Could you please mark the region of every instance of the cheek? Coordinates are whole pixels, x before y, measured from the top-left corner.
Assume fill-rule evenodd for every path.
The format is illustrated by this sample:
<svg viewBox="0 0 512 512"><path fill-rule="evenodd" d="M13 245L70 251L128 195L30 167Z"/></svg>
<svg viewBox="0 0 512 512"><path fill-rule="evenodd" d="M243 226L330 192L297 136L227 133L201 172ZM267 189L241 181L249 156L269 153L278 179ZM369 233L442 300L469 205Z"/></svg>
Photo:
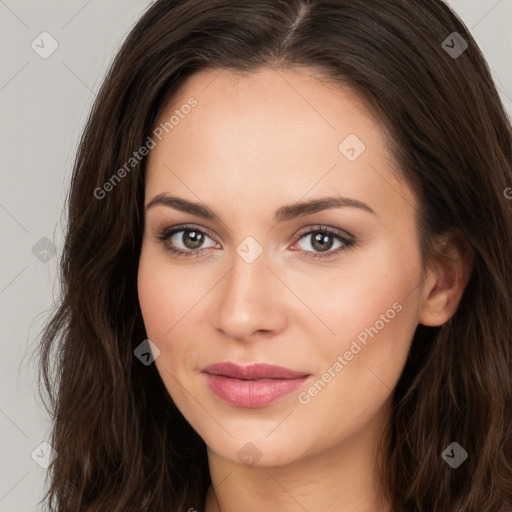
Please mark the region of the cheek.
<svg viewBox="0 0 512 512"><path fill-rule="evenodd" d="M154 363L170 396L187 421L203 434L200 427L207 422L201 415L201 410L196 410L196 402L190 399L191 393L197 397L200 390L194 390L190 382L190 371L197 363L201 347L190 342L190 326L198 325L198 307L194 308L203 294L201 289L191 283L189 277L180 267L170 265L166 258L149 248L141 254L138 273L138 295L147 336L160 350L160 354Z"/></svg>
<svg viewBox="0 0 512 512"><path fill-rule="evenodd" d="M149 247L141 253L138 272L138 296L147 336L161 351L161 356L155 362L161 371L164 367L174 375L183 375L186 369L197 364L197 353L201 346L190 341L197 338L198 326L204 326L205 304L204 295L214 284L207 280L206 273L170 263L165 254L161 254L158 248Z"/></svg>
<svg viewBox="0 0 512 512"><path fill-rule="evenodd" d="M169 288L164 285L158 278L158 272L148 264L146 260L142 257L139 267L138 278L138 291L139 301L147 334L150 339L159 339L165 330L172 326L168 324L173 310L173 298ZM169 315L163 314L167 311Z"/></svg>
<svg viewBox="0 0 512 512"><path fill-rule="evenodd" d="M314 418L316 424L322 425L323 436L320 445L328 446L333 440L355 436L364 429L387 403L399 379L406 361L417 322L417 308L405 267L391 265L385 269L377 268L375 273L381 275L381 280L372 280L368 274L362 279L351 281L347 279L345 288L336 292L330 289L330 300L325 302L329 315L322 318L336 332L336 336L327 335L312 337L317 343L315 351L310 354L310 361L317 361L315 375L316 379L299 397L305 423L310 418ZM319 447L318 432L313 432L309 441ZM331 306L332 302L337 302L337 307Z"/></svg>
<svg viewBox="0 0 512 512"><path fill-rule="evenodd" d="M390 243L370 255L345 273L336 278L336 284L326 279L322 284L324 292L317 295L316 311L323 311L322 318L334 333L314 336L318 343L314 359L322 363L316 368L321 381L317 387L322 390L320 400L316 400L318 406L342 399L348 409L354 410L378 407L395 386L403 370L417 324L421 274L420 261L413 248ZM324 390L321 383L325 381L329 381Z"/></svg>
<svg viewBox="0 0 512 512"><path fill-rule="evenodd" d="M298 279L296 288L298 296L307 297L307 304L313 312L317 313L317 320L310 322L309 330L315 329L316 337L321 336L325 342L322 346L330 356L349 350L352 340L358 340L363 347L370 345L370 340L379 339L381 348L386 349L387 340L393 340L393 348L398 350L401 340L407 340L417 324L417 302L421 277L420 259L413 245L407 245L396 240L385 240L366 252L348 257L345 264L337 272L320 272Z"/></svg>
<svg viewBox="0 0 512 512"><path fill-rule="evenodd" d="M157 344L162 344L162 342L184 314L183 307L183 294L178 281L170 271L170 266L166 264L151 251L142 249L138 272L138 297L148 337Z"/></svg>
<svg viewBox="0 0 512 512"><path fill-rule="evenodd" d="M183 360L184 356L183 352L186 348L186 344L180 344L178 333L181 326L180 320L186 315L183 293L176 281L176 272L171 272L170 267L163 259L149 250L145 252L143 249L140 260L138 274L138 295L147 337L160 349L160 355L155 360L155 364L162 379L169 393L176 402L176 398L180 396L180 387L175 379L182 380L181 369L182 365L174 363Z"/></svg>

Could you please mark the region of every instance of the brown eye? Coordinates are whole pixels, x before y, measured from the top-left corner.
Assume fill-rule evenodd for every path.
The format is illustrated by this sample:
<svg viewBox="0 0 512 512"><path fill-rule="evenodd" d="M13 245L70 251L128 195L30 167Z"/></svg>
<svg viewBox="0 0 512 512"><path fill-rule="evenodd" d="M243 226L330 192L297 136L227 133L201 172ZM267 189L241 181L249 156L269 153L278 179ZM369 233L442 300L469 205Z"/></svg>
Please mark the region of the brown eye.
<svg viewBox="0 0 512 512"><path fill-rule="evenodd" d="M335 241L334 237L330 234L326 234L321 232L311 233L311 245L314 249L318 251L323 252L327 251L331 249Z"/></svg>
<svg viewBox="0 0 512 512"><path fill-rule="evenodd" d="M200 247L204 241L204 235L202 232L195 230L182 230L183 234L180 241L189 249L196 249Z"/></svg>
<svg viewBox="0 0 512 512"><path fill-rule="evenodd" d="M209 235L202 230L192 227L182 226L162 231L158 236L158 240L163 243L167 251L173 254L181 256L198 256L202 249L210 248L215 246L216 242L211 239ZM204 246L204 244L207 239L212 240L212 245Z"/></svg>
<svg viewBox="0 0 512 512"><path fill-rule="evenodd" d="M318 227L318 229L311 230L302 234L300 237L298 244L304 240L308 240L308 243L302 244L302 251L305 257L321 258L325 256L325 258L336 255L354 246L355 242L353 238L350 239L342 235L336 230L326 227Z"/></svg>

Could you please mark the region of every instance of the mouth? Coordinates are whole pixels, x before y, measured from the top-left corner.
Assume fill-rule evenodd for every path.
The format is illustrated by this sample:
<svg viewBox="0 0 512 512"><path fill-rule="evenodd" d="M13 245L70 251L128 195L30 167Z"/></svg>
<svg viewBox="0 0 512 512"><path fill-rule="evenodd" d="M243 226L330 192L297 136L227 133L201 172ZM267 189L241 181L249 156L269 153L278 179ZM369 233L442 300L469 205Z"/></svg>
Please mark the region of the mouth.
<svg viewBox="0 0 512 512"><path fill-rule="evenodd" d="M282 367L263 363L257 363L243 366L230 362L224 362L208 366L202 370L209 388L216 396L226 403L239 407L254 408L263 407L272 403L298 389L310 378L311 374Z"/></svg>

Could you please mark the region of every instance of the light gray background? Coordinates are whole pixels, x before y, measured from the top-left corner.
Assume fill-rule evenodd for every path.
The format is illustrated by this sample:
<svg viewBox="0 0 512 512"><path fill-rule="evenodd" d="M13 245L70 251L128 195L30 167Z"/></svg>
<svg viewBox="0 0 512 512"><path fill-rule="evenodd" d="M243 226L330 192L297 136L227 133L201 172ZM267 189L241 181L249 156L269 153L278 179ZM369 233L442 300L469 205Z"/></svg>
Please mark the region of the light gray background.
<svg viewBox="0 0 512 512"><path fill-rule="evenodd" d="M0 512L20 512L42 510L38 504L45 490L45 472L31 457L32 452L49 437L49 423L36 391L36 359L32 356L38 333L59 290L56 281L57 264L63 238L62 210L77 143L93 100L109 63L130 29L151 2L139 0L80 0L30 1L0 0L0 40L1 56L0 79L0 153L1 157L0 222L2 233L0 280L1 331L0 390ZM487 59L507 110L512 114L512 0L451 0L451 4L472 32ZM58 49L49 57L43 60L30 45L44 30L58 42ZM32 248L44 236L56 243L57 254L45 263L33 255Z"/></svg>

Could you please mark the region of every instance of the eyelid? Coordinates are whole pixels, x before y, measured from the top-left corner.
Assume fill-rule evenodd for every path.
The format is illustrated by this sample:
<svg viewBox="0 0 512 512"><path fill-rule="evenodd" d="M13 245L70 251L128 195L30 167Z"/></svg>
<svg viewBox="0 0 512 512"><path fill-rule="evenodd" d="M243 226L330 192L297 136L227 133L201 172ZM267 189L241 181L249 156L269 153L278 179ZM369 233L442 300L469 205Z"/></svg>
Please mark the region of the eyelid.
<svg viewBox="0 0 512 512"><path fill-rule="evenodd" d="M159 233L158 237L162 236L169 237L178 232L183 231L198 231L203 233L213 240L217 242L216 237L208 228L202 226L191 224L181 224L165 228L163 226L161 229L157 228L157 232Z"/></svg>
<svg viewBox="0 0 512 512"><path fill-rule="evenodd" d="M300 231L296 236L300 239L304 234L308 234L316 231L328 232L350 239L355 239L355 236L348 232L348 231L333 227L322 224L317 224L315 225L309 226Z"/></svg>

